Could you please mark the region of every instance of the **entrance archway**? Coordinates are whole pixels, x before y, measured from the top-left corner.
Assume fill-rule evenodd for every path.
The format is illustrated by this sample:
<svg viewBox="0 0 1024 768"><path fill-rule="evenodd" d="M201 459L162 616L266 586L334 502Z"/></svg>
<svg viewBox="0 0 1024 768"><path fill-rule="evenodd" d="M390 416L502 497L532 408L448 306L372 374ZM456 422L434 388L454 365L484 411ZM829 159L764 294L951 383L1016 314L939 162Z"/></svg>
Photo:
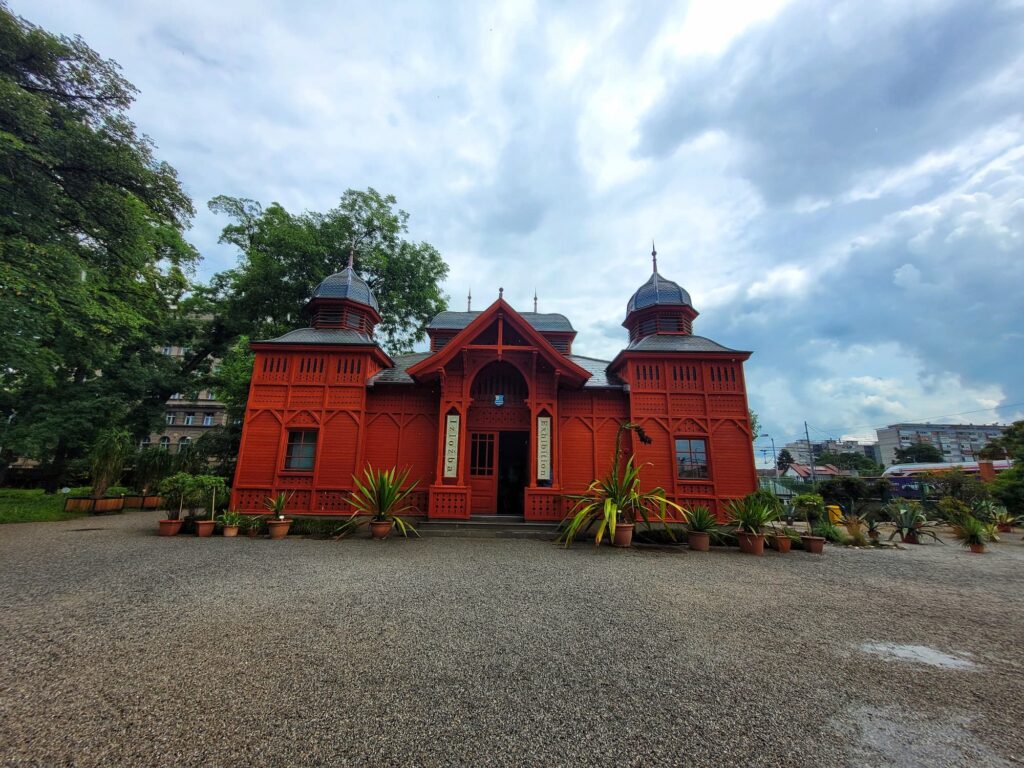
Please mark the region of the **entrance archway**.
<svg viewBox="0 0 1024 768"><path fill-rule="evenodd" d="M529 480L530 413L526 401L529 395L529 384L517 368L506 361L494 361L484 366L475 376L470 391L472 400L468 421L469 447L469 483L472 490L471 514L523 515L524 490Z"/></svg>

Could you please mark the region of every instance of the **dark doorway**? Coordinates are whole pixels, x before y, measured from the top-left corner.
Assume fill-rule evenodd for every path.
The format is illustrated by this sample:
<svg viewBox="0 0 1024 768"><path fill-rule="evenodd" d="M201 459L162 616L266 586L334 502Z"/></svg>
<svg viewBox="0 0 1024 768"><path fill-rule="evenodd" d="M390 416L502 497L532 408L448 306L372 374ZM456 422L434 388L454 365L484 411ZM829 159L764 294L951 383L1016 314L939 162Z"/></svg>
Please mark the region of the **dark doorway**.
<svg viewBox="0 0 1024 768"><path fill-rule="evenodd" d="M504 431L499 433L498 468L498 514L523 516L524 512L524 489L527 483L529 468L528 456L529 450L529 431Z"/></svg>

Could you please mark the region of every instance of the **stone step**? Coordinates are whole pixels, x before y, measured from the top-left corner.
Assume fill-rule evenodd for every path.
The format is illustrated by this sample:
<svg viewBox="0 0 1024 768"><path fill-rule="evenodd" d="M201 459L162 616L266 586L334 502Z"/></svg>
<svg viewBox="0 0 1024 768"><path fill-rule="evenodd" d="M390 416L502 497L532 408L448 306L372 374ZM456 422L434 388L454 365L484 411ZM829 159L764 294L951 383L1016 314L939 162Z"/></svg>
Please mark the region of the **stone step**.
<svg viewBox="0 0 1024 768"><path fill-rule="evenodd" d="M422 535L477 537L533 538L554 539L557 535L559 524L555 522L539 521L526 521L522 516L504 515L475 515L467 520L447 520L439 519L418 521L414 524Z"/></svg>

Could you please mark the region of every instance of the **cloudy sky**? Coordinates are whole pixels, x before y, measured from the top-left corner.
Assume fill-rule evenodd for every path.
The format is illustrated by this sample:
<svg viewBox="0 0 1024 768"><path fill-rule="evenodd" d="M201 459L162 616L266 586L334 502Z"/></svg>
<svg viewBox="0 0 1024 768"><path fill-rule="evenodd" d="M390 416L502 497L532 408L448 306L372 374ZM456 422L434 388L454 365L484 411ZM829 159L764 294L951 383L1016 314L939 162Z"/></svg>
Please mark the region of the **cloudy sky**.
<svg viewBox="0 0 1024 768"><path fill-rule="evenodd" d="M542 311L565 312L579 331L575 352L608 359L625 343L622 321L628 296L650 275L650 239L657 238L660 272L688 289L700 314L694 330L728 346L755 351L747 370L751 403L778 444L797 437L806 418L814 436L873 436L873 427L903 420L1005 421L1024 414L1024 2L705 0L672 3L572 2L403 3L193 2L10 0L13 10L51 31L81 35L98 52L119 62L141 92L132 116L177 171L199 210L190 238L204 255L203 275L231 266L236 255L216 241L223 223L204 204L216 194L245 196L299 210L332 208L343 189L372 187L395 195L411 216L411 236L436 245L452 267L447 291L458 310L472 287L475 309L493 301L500 285L514 305L528 310L536 286Z"/></svg>

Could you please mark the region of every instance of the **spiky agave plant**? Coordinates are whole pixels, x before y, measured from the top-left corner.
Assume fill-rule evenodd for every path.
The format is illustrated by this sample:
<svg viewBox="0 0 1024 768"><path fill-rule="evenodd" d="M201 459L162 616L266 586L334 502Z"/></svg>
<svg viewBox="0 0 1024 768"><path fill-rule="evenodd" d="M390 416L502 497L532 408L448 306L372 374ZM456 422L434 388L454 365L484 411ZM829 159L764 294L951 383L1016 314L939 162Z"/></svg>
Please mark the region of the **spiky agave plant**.
<svg viewBox="0 0 1024 768"><path fill-rule="evenodd" d="M596 524L595 546L599 546L606 532L614 538L617 523L634 523L641 519L650 529L652 517L661 522L669 536L674 540L674 534L668 524L667 510L672 507L686 521L682 507L668 499L663 488L657 487L645 492L640 489L640 467L636 465L634 456L629 457L620 469L621 441L624 431L635 431L642 443L649 444L651 440L636 423L626 422L618 428L610 472L603 478L592 482L583 494L566 496L574 502L557 540L568 548L576 537Z"/></svg>
<svg viewBox="0 0 1024 768"><path fill-rule="evenodd" d="M994 533L993 526L972 515L964 515L952 525L954 535L964 547L984 547L987 542L998 540Z"/></svg>
<svg viewBox="0 0 1024 768"><path fill-rule="evenodd" d="M741 531L752 534L760 534L764 532L764 527L778 518L778 513L772 506L753 494L747 497L730 501L727 508L730 522L736 524Z"/></svg>
<svg viewBox="0 0 1024 768"><path fill-rule="evenodd" d="M368 465L364 471L362 480L352 476L356 489L349 498L349 502L356 511L336 532L336 538L341 538L360 526L375 521L379 522L393 520L401 536L408 537L410 532L418 537L418 532L413 525L403 518L401 514L412 508L408 500L418 484L418 480L404 488L410 472L409 467L399 472L396 468L372 470Z"/></svg>

